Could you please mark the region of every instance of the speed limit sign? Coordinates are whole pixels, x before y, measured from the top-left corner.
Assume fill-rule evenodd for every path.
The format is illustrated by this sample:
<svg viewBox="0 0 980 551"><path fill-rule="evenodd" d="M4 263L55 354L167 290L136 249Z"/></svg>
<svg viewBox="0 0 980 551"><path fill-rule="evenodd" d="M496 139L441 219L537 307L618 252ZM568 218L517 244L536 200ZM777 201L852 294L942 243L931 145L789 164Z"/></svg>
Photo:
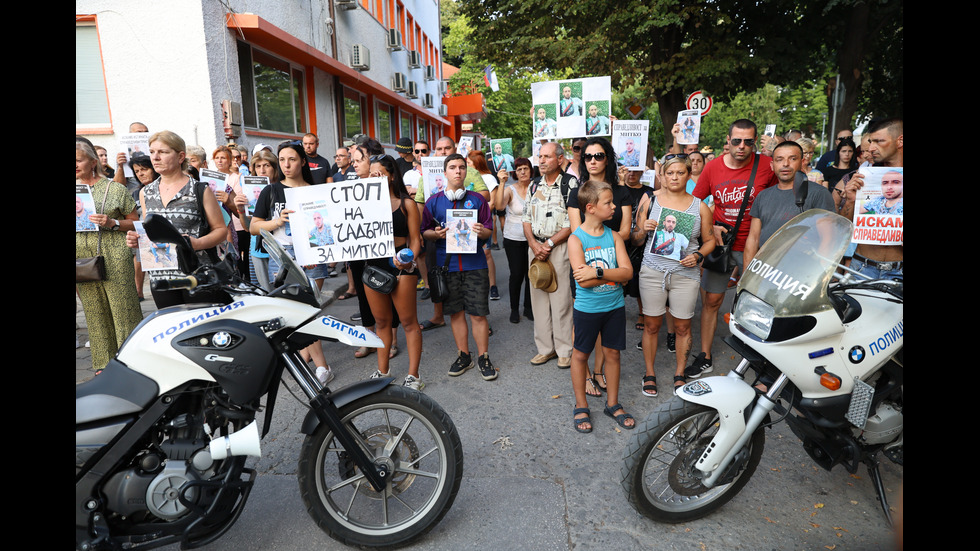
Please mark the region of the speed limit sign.
<svg viewBox="0 0 980 551"><path fill-rule="evenodd" d="M700 109L702 117L710 111L713 104L711 97L706 95L699 89L688 96L686 104L688 109Z"/></svg>

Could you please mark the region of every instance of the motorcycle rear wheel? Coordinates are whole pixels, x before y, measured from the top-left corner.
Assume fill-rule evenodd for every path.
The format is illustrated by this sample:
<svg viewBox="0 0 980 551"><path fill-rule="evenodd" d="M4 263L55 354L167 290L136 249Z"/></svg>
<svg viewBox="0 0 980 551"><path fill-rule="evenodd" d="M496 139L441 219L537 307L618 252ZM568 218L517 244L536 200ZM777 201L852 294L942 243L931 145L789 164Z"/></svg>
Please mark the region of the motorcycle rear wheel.
<svg viewBox="0 0 980 551"><path fill-rule="evenodd" d="M719 429L718 412L708 407L687 402L676 396L669 402L660 407L641 423L624 452L621 483L631 504L641 513L654 520L667 523L680 523L704 517L724 505L742 489L754 472L761 458L765 439L762 427L757 429L747 444L749 457L745 465L731 482L710 488L703 486L700 473L693 466Z"/></svg>
<svg viewBox="0 0 980 551"><path fill-rule="evenodd" d="M375 492L325 423L305 439L300 456L298 477L302 497L309 513L321 528L335 539L349 545L377 547L403 545L421 536L437 524L450 508L460 487L463 468L463 454L458 433L452 421L441 407L424 394L397 386L388 386L382 391L354 401L340 409L343 421L362 442L370 456L391 462L392 472L384 492Z"/></svg>

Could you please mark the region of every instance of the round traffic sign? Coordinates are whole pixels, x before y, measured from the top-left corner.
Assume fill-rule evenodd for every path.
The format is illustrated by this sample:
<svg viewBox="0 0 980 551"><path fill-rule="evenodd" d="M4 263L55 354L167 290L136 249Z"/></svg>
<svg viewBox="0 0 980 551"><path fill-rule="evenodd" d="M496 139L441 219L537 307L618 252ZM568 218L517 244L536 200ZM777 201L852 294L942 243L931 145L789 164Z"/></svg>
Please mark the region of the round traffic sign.
<svg viewBox="0 0 980 551"><path fill-rule="evenodd" d="M686 102L687 109L700 109L702 117L710 111L713 104L713 101L710 96L705 95L701 90L698 90L689 95Z"/></svg>

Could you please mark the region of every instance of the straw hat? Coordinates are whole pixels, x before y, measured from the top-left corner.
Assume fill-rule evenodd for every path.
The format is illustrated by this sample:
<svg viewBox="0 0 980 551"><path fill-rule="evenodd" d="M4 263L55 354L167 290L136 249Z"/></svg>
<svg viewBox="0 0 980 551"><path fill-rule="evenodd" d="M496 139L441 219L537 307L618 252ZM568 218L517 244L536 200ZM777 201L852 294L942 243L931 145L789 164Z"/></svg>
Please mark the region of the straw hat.
<svg viewBox="0 0 980 551"><path fill-rule="evenodd" d="M543 290L549 293L554 292L557 288L557 280L555 271L553 266L549 259L542 261L535 258L530 265L528 271L529 282L532 287Z"/></svg>

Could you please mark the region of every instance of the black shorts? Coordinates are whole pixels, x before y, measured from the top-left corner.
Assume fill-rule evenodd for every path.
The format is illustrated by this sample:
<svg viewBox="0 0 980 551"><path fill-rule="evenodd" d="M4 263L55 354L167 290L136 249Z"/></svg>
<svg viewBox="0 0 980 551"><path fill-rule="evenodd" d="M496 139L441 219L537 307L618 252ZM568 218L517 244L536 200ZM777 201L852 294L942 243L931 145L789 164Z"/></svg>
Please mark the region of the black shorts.
<svg viewBox="0 0 980 551"><path fill-rule="evenodd" d="M597 337L602 334L602 347L620 351L625 349L625 306L608 312L588 313L573 309L574 349L590 355L594 349Z"/></svg>

